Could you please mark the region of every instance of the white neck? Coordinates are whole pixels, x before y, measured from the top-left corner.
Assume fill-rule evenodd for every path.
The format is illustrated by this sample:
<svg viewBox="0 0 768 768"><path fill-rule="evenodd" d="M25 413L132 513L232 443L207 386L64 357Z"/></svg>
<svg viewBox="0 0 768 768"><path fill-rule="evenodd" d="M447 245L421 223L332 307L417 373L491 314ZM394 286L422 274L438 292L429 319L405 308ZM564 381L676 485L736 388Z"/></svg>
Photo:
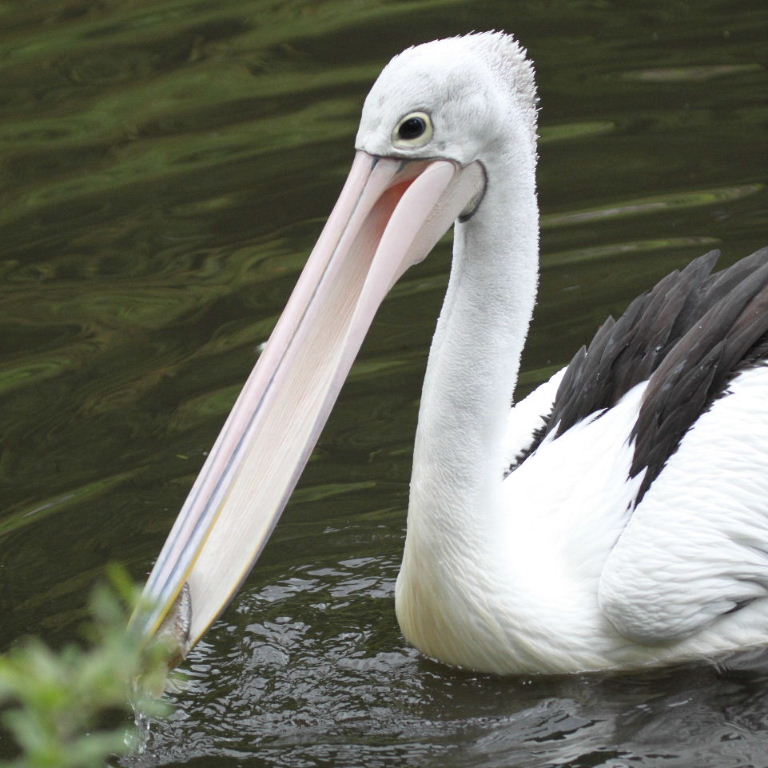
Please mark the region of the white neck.
<svg viewBox="0 0 768 768"><path fill-rule="evenodd" d="M465 223L456 223L452 269L447 293L433 340L424 384L415 445L408 527L415 518L437 516L429 521L432 534L459 526L471 538L483 535L486 521L490 530L497 530L487 503L495 499L504 475L504 435L521 356L535 302L538 273L538 211L535 193L535 159L505 156L495 162L486 195L477 214ZM529 161L521 169L521 158Z"/></svg>
<svg viewBox="0 0 768 768"><path fill-rule="evenodd" d="M436 616L460 596L450 594L452 575L471 569L493 575L492 561L497 550L504 512L501 495L505 456L503 440L522 351L534 307L538 274L538 210L535 191L535 151L532 138L509 143L513 150L488 160L489 180L485 196L475 216L455 227L453 261L448 289L431 348L423 390L415 447L404 558L396 595L398 619L408 639L424 651L450 662L451 648L437 648L424 636L448 621L447 615ZM478 560L487 566L478 570Z"/></svg>

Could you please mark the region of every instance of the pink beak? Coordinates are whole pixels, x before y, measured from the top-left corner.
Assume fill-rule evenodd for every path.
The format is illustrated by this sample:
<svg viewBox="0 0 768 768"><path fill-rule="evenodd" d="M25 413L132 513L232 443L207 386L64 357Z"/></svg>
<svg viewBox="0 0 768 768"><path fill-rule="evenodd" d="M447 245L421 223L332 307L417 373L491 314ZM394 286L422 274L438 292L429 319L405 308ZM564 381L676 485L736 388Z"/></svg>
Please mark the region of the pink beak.
<svg viewBox="0 0 768 768"><path fill-rule="evenodd" d="M228 604L258 558L292 492L311 453L378 308L390 288L411 265L422 261L455 219L474 205L484 191L485 177L479 162L464 167L447 160L409 160L375 157L358 150L345 185L285 309L202 468L151 573L145 591L154 609L134 618L149 636L171 617L180 653L184 656Z"/></svg>

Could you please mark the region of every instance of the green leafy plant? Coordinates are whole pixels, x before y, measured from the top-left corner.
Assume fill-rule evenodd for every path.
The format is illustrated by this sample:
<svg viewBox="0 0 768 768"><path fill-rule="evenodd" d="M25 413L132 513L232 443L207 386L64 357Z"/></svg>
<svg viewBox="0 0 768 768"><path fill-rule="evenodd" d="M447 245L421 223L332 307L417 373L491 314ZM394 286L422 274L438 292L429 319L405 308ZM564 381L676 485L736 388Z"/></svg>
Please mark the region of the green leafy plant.
<svg viewBox="0 0 768 768"><path fill-rule="evenodd" d="M6 705L1 720L18 744L20 757L12 762L0 763L0 768L102 768L107 755L128 753L137 743L137 728L126 725L132 706L144 714L155 716L167 713L167 707L148 692L162 691L168 671L169 649L161 642L146 644L137 632L127 628L129 616L139 602L139 593L124 570L114 567L110 571L110 585L102 584L93 591L90 602L92 618L85 631L87 646L72 644L54 652L39 639L31 637L0 658L0 704Z"/></svg>

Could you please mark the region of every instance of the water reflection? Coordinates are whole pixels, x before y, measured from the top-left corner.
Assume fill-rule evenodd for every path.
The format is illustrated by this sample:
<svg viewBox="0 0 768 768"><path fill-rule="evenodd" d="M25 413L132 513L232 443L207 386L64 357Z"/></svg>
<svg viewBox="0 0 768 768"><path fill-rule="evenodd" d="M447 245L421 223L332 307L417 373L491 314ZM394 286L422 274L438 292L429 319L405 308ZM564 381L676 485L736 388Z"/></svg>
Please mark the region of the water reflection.
<svg viewBox="0 0 768 768"><path fill-rule="evenodd" d="M7 3L2 7L0 141L3 204L0 208L0 394L3 417L0 534L2 640L5 647L25 632L38 632L57 642L76 634L89 586L109 560L122 560L139 578L147 571L232 400L276 320L346 173L362 97L389 55L416 41L488 26L515 30L536 59L542 98L541 197L544 215L541 297L519 387L524 392L549 375L635 294L705 250L726 245L728 262L763 245L767 204L764 175L765 11L757 1L734 7L717 3L576 4L373 0L364 4L331 0L96 3L58 0L42 4ZM175 696L177 713L156 727L148 751L125 765L234 766L238 765L613 766L735 766L765 763L765 672L705 666L631 676L499 680L453 672L423 659L403 644L393 618L392 591L402 544L412 442L425 354L446 281L449 251L444 245L397 286L382 309L298 491L244 593L190 660L191 690Z"/></svg>

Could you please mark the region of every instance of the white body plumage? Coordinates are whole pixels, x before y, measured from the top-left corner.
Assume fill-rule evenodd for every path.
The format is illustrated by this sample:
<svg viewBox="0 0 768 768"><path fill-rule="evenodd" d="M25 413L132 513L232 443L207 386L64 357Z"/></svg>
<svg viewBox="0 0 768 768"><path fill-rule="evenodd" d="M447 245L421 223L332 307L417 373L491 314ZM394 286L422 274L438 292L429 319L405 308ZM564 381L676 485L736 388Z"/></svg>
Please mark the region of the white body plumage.
<svg viewBox="0 0 768 768"><path fill-rule="evenodd" d="M768 367L759 367L739 374L724 397L691 428L637 508L631 509L639 479L627 480L632 453L629 438L645 385L637 385L608 414L584 421L553 441L545 442L499 485L498 501L506 527L496 528L494 549L473 547L473 536L443 517L453 506L438 499L432 510L411 507L404 562L397 586L398 616L407 638L430 656L474 669L505 674L536 671L563 672L633 667L706 657L768 642L768 397ZM514 434L519 407L527 424L529 400L550 407L559 375L533 392L510 412L510 432ZM751 598L758 598L739 610L730 610ZM476 518L484 517L487 511L477 507ZM483 524L467 518L467 525Z"/></svg>

